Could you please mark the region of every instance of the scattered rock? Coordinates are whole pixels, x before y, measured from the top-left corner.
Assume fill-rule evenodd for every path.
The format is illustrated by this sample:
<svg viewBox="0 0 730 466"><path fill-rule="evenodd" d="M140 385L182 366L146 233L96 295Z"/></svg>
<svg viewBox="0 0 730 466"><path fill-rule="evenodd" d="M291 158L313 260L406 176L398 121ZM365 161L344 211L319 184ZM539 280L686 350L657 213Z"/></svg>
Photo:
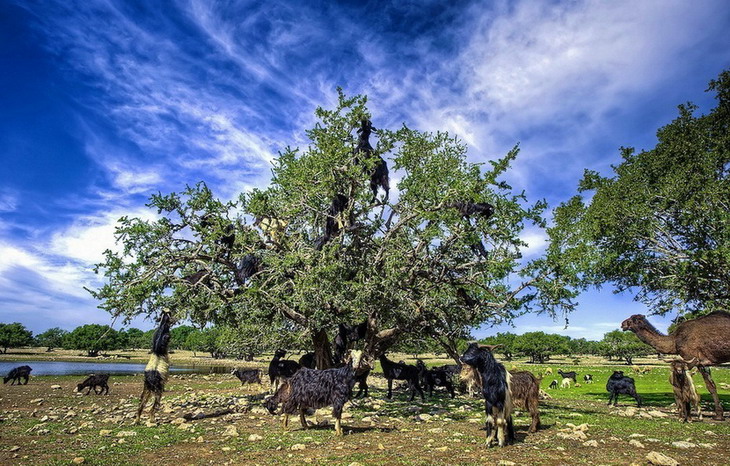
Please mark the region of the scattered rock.
<svg viewBox="0 0 730 466"><path fill-rule="evenodd" d="M249 434L248 441L249 441L253 442L262 440L264 438L260 435L256 434L251 434L250 436Z"/></svg>
<svg viewBox="0 0 730 466"><path fill-rule="evenodd" d="M75 464L81 464L85 463L85 458L83 457L76 457L71 461Z"/></svg>
<svg viewBox="0 0 730 466"><path fill-rule="evenodd" d="M598 447L599 445L597 441L595 440L588 440L583 443L583 446L590 447Z"/></svg>
<svg viewBox="0 0 730 466"><path fill-rule="evenodd" d="M21 447L16 445L14 446L12 446L9 450L9 452L14 452L19 451Z"/></svg>
<svg viewBox="0 0 730 466"><path fill-rule="evenodd" d="M303 444L293 444L290 449L294 451L298 451L305 450L306 446Z"/></svg>
<svg viewBox="0 0 730 466"><path fill-rule="evenodd" d="M171 423L173 425L178 425L183 424L187 421L185 420L187 419L180 417L172 420Z"/></svg>
<svg viewBox="0 0 730 466"><path fill-rule="evenodd" d="M668 456L661 453L655 451L651 451L646 457L648 463L657 466L679 466L679 462L672 458Z"/></svg>
<svg viewBox="0 0 730 466"><path fill-rule="evenodd" d="M511 461L505 460L500 460L497 464L497 466L516 466L516 463Z"/></svg>
<svg viewBox="0 0 730 466"><path fill-rule="evenodd" d="M629 438L641 438L646 436L643 434L635 433L630 435L629 434Z"/></svg>
<svg viewBox="0 0 730 466"><path fill-rule="evenodd" d="M134 431L121 431L116 434L116 437L119 437L117 438L136 436L138 432Z"/></svg>
<svg viewBox="0 0 730 466"><path fill-rule="evenodd" d="M433 450L438 451L444 452L442 451L448 451L449 449L449 447L445 446L441 447L438 447Z"/></svg>
<svg viewBox="0 0 730 466"><path fill-rule="evenodd" d="M99 435L104 437L109 436L110 436L112 432L111 430L103 429L99 431Z"/></svg>
<svg viewBox="0 0 730 466"><path fill-rule="evenodd" d="M62 389L61 385L51 385L50 388L54 390L58 390Z"/></svg>
<svg viewBox="0 0 730 466"><path fill-rule="evenodd" d="M671 443L671 445L676 448L684 449L688 449L697 447L697 444L685 441L676 441Z"/></svg>
<svg viewBox="0 0 730 466"><path fill-rule="evenodd" d="M703 433L706 436L717 436L717 434L713 431L708 430Z"/></svg>
<svg viewBox="0 0 730 466"><path fill-rule="evenodd" d="M633 439L629 441L629 445L638 448L645 448L645 446L640 442L637 440Z"/></svg>
<svg viewBox="0 0 730 466"><path fill-rule="evenodd" d="M709 449L717 447L717 444L715 443L699 443L699 446L703 448L707 448Z"/></svg>
<svg viewBox="0 0 730 466"><path fill-rule="evenodd" d="M224 436L231 437L238 437L239 433L235 425L231 425L227 426L223 434Z"/></svg>
<svg viewBox="0 0 730 466"><path fill-rule="evenodd" d="M662 418L664 417L668 417L668 414L665 413L661 411L656 410L652 410L647 413L653 417L658 417Z"/></svg>

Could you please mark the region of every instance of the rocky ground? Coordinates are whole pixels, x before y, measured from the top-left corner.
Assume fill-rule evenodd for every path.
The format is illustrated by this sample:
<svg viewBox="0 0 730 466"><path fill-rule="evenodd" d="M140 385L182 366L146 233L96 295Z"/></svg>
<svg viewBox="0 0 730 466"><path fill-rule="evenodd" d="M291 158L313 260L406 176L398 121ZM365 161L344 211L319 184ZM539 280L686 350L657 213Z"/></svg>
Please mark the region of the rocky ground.
<svg viewBox="0 0 730 466"><path fill-rule="evenodd" d="M399 390L392 401L384 400L384 379L372 377L373 397L349 404L343 417L344 437L335 437L330 409L324 409L309 417L310 429L302 429L297 418L292 420L288 431L282 430L279 418L269 415L260 404L268 385L243 386L229 375L184 375L171 378L157 424L132 425L142 380L140 376L113 377L109 396L82 395L72 392L79 377L34 377L27 386L2 386L0 393L0 463L36 464L214 464L327 463L342 464L646 464L650 457L654 464L730 464L730 420L723 423L708 421L681 425L667 405L638 409L624 403L617 408L607 408L603 399L587 396L572 399L569 392L551 392L558 397L541 404L543 427L537 434L526 434L529 417L521 413L516 416L517 444L504 449L484 449L483 401L461 397L452 400L442 393L428 401L408 403L406 393Z"/></svg>

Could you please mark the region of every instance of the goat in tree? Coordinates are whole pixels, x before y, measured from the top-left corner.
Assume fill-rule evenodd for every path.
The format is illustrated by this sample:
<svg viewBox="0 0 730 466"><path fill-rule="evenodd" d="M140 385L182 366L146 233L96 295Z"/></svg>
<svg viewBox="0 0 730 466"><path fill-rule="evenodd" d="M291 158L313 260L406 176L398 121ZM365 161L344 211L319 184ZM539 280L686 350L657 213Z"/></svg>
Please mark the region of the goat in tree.
<svg viewBox="0 0 730 466"><path fill-rule="evenodd" d="M668 335L661 334L655 327L650 324L644 315L634 315L625 320L622 324L622 330L634 332L640 340L654 348L660 354L677 354L692 367L697 366L704 379L708 390L711 394L715 405L715 420L723 420L723 408L717 393L717 389L710 372L710 366L718 365L730 361L730 313L717 311L695 319L682 322Z"/></svg>
<svg viewBox="0 0 730 466"><path fill-rule="evenodd" d="M169 362L168 348L170 337L171 316L169 312L163 312L161 318L159 325L153 336L152 349L152 353L144 372L144 380L143 391L140 398L140 404L138 409L135 423L139 424L142 412L150 396L154 394L154 401L149 414L150 422L155 423L155 413L159 409L161 397L169 374Z"/></svg>
<svg viewBox="0 0 730 466"><path fill-rule="evenodd" d="M378 189L381 188L385 191L385 197L383 202L387 202L389 195L389 172L387 164L383 158L375 154L373 148L370 144L369 139L370 135L374 129L370 120L364 118L361 122L361 126L357 131L359 134L358 143L355 149L355 164L360 164L360 159L359 157L362 153L367 158L376 157L376 162L370 175L370 187L373 194L373 198L371 202L376 202Z"/></svg>

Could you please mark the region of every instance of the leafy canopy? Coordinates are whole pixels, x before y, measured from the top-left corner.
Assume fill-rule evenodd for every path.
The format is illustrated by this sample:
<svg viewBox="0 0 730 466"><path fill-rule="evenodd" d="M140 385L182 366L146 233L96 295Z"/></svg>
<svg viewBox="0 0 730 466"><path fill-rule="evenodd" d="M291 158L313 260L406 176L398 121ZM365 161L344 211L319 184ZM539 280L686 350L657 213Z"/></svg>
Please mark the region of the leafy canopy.
<svg viewBox="0 0 730 466"><path fill-rule="evenodd" d="M555 210L555 226L549 230L551 243L548 255L562 262L561 274L577 288L611 282L620 290L635 290L637 299L647 304L654 313L662 314L673 311L701 314L715 310L728 309L730 302L730 124L730 71L725 71L707 89L716 93L717 106L706 115L696 116L697 107L691 104L680 105L678 118L657 131L658 143L652 150L637 152L632 148L621 148L622 162L613 168L613 176L603 176L593 171L586 171L579 187L580 193L588 193L586 200L579 194Z"/></svg>

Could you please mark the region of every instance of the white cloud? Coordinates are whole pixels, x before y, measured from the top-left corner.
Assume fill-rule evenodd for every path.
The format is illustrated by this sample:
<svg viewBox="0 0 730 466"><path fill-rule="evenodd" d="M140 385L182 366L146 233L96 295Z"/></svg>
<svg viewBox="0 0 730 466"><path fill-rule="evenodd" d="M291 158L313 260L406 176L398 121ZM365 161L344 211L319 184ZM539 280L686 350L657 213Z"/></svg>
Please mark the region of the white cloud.
<svg viewBox="0 0 730 466"><path fill-rule="evenodd" d="M17 196L8 192L2 192L0 195L0 212L12 212L16 210L18 206L18 201Z"/></svg>

